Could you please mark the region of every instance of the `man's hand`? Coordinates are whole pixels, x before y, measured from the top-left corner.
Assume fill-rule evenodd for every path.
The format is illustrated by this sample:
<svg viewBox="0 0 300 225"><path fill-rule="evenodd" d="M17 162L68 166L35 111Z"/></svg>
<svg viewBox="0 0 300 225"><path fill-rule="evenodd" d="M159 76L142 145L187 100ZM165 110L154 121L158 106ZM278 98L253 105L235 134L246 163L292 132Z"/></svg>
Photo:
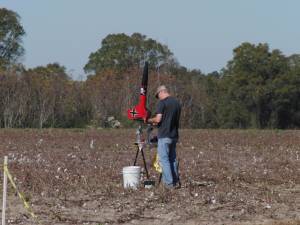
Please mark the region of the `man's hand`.
<svg viewBox="0 0 300 225"><path fill-rule="evenodd" d="M145 124L149 123L148 120L148 118L146 117L143 118Z"/></svg>
<svg viewBox="0 0 300 225"><path fill-rule="evenodd" d="M148 123L154 125L154 126L158 125L158 124L161 120L162 114L157 114L155 117L151 118L147 119L149 118L144 118L144 123Z"/></svg>
<svg viewBox="0 0 300 225"><path fill-rule="evenodd" d="M144 118L144 123L146 124L150 124L155 126L158 124L154 122L153 122L151 118Z"/></svg>

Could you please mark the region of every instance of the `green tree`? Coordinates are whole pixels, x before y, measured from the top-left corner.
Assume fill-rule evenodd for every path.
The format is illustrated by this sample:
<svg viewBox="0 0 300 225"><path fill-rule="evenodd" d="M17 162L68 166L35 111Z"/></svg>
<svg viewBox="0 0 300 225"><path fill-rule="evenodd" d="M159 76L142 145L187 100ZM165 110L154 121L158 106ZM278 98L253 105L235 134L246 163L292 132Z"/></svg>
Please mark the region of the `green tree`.
<svg viewBox="0 0 300 225"><path fill-rule="evenodd" d="M299 72L300 68L300 54L294 54L288 57L288 63L291 70L297 71L298 70Z"/></svg>
<svg viewBox="0 0 300 225"><path fill-rule="evenodd" d="M20 23L20 18L18 14L12 11L8 10L4 8L0 8L0 68L5 68L16 61L19 57L23 55L24 51L23 47L21 46L22 42L21 38L25 35L25 31Z"/></svg>
<svg viewBox="0 0 300 225"><path fill-rule="evenodd" d="M285 74L288 70L288 62L285 56L278 50L270 51L267 44L260 44L256 45L248 43L244 43L235 49L234 50L234 57L228 64L224 74L224 87L226 87L226 96L224 104L227 109L231 109L234 111L243 109L243 112L249 112L251 120L246 117L241 120L247 122L242 124L246 127L262 128L270 126L271 118L273 109L272 102L272 98L274 97L273 80ZM236 115L239 117L246 114L244 113L227 113L227 115ZM226 119L238 121L237 119L231 118ZM239 107L235 107L236 103ZM227 107L231 105L233 107Z"/></svg>
<svg viewBox="0 0 300 225"><path fill-rule="evenodd" d="M300 100L299 102L300 94L300 66L299 55L293 55L290 57L288 57L289 63L289 71L281 76L277 77L272 83L272 85L274 92L274 96L272 100L273 114L272 120L274 127L283 128L294 128L300 126Z"/></svg>
<svg viewBox="0 0 300 225"><path fill-rule="evenodd" d="M85 72L92 73L100 73L106 70L112 70L123 71L129 68L134 67L139 67L143 66L145 61L148 61L150 67L155 68L163 64L176 64L175 60L173 57L173 53L169 50L167 46L160 43L139 33L135 33L130 36L123 33L118 34L110 34L103 39L101 44L101 48L94 52L90 54L88 62L84 68Z"/></svg>
<svg viewBox="0 0 300 225"><path fill-rule="evenodd" d="M206 116L207 120L205 124L206 129L207 128L218 128L220 123L218 119L217 111L220 103L221 91L221 85L220 87L221 80L221 76L219 72L215 71L211 73L210 73L203 77L203 81L204 85L207 95L208 100Z"/></svg>

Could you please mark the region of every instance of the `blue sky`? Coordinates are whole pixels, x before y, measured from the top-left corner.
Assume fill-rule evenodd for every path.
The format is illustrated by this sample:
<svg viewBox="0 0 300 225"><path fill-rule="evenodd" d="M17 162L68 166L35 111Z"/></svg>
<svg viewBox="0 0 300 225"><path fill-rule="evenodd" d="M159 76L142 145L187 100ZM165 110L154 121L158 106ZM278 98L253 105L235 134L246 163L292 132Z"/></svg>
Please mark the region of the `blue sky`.
<svg viewBox="0 0 300 225"><path fill-rule="evenodd" d="M199 69L205 73L221 70L232 57L232 50L243 42L260 43L258 42L268 43L271 49L279 49L286 55L300 53L300 29L298 29L300 0L208 0L153 0L149 1L141 0L52 0L0 0L0 7L4 7L17 12L21 17L21 22L27 33L23 40L26 53L23 62L28 68L55 62L65 66L74 79L85 79L83 68L87 62L89 54L101 47L101 40L111 33L125 33L130 35L134 32L142 33L168 46L178 60L180 64L190 69Z"/></svg>

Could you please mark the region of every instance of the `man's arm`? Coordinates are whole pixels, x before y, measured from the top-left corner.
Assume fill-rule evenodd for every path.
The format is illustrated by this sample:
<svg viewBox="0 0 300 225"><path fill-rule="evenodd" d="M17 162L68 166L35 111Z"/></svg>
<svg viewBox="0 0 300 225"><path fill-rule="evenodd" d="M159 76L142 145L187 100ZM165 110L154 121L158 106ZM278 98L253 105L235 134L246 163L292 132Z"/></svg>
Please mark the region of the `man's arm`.
<svg viewBox="0 0 300 225"><path fill-rule="evenodd" d="M159 101L156 109L156 113L155 116L146 120L145 119L145 123L149 123L153 125L156 125L161 122L162 118L162 115L164 111L164 105L162 101Z"/></svg>
<svg viewBox="0 0 300 225"><path fill-rule="evenodd" d="M156 125L161 122L162 116L162 114L156 114L156 116L152 118L149 118L147 121L148 123Z"/></svg>

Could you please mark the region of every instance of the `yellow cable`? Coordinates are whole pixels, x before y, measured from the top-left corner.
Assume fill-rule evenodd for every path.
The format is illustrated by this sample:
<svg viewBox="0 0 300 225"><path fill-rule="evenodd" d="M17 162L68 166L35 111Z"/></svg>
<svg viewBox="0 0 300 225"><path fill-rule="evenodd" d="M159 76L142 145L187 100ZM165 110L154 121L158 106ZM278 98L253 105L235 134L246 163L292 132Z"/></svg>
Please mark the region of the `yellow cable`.
<svg viewBox="0 0 300 225"><path fill-rule="evenodd" d="M30 215L35 219L38 217L35 215L30 207L30 206L25 199L24 195L18 191L17 187L8 169L7 165L4 164L4 171L8 177L14 189L17 193L19 197L22 201L23 203L25 208Z"/></svg>

